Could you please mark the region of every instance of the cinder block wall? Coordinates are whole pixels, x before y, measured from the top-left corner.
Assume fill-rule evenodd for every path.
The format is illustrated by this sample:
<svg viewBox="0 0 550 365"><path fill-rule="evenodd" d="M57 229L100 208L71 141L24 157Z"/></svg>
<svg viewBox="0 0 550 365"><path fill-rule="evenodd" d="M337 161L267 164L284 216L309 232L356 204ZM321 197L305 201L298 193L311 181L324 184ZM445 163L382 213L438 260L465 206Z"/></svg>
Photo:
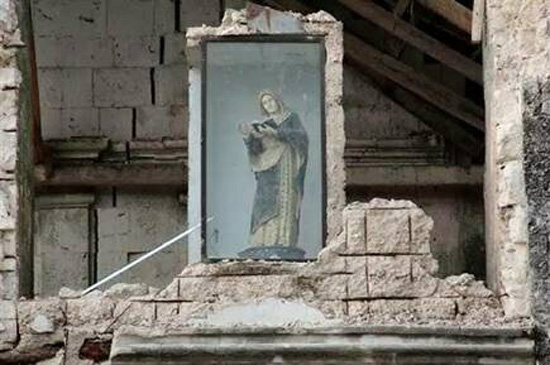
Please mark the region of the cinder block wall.
<svg viewBox="0 0 550 365"><path fill-rule="evenodd" d="M87 136L105 136L114 141L145 140L168 138L176 139L185 137L187 116L187 73L185 57L185 31L187 27L205 24L215 25L220 21L220 0L33 0L33 18L36 41L42 115L42 131L45 139L54 139Z"/></svg>

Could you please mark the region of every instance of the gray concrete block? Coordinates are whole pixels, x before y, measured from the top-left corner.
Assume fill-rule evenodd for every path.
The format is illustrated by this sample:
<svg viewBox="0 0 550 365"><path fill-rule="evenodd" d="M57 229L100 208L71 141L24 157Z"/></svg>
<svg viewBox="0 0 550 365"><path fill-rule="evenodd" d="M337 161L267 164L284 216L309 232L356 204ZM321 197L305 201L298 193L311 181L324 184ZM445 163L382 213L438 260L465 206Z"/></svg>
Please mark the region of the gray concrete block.
<svg viewBox="0 0 550 365"><path fill-rule="evenodd" d="M204 24L205 25L215 26L219 24L221 14L220 5L220 1L216 0L186 0L182 1L181 12L181 28L184 32L186 28L200 26Z"/></svg>
<svg viewBox="0 0 550 365"><path fill-rule="evenodd" d="M41 107L42 109L49 108L60 108L62 105L62 86L63 74L61 69L42 68L38 70L39 91Z"/></svg>
<svg viewBox="0 0 550 365"><path fill-rule="evenodd" d="M61 109L57 108L41 107L41 126L42 136L44 140L55 139L62 138L61 117Z"/></svg>
<svg viewBox="0 0 550 365"><path fill-rule="evenodd" d="M182 105L173 105L164 107L152 106L137 108L137 114L136 137L143 140L158 139L165 137L176 139L184 138L187 134L188 116L187 107Z"/></svg>
<svg viewBox="0 0 550 365"><path fill-rule="evenodd" d="M100 107L118 107L141 106L151 104L150 70L145 68L122 68L118 69L100 69L94 70L94 105Z"/></svg>
<svg viewBox="0 0 550 365"><path fill-rule="evenodd" d="M186 48L186 39L184 35L179 33L174 33L172 34L167 34L165 37L164 64L169 65L175 64L182 65L186 65L185 46Z"/></svg>
<svg viewBox="0 0 550 365"><path fill-rule="evenodd" d="M61 109L61 134L62 138L89 136L99 136L99 110L95 108L73 108L69 109Z"/></svg>
<svg viewBox="0 0 550 365"><path fill-rule="evenodd" d="M62 107L70 108L81 107L88 107L92 106L92 92L93 88L92 83L92 69L88 68L67 68L62 70Z"/></svg>
<svg viewBox="0 0 550 365"><path fill-rule="evenodd" d="M95 37L102 36L105 32L107 15L105 6L106 0L33 0L32 3L34 30L36 36L72 36L77 34L81 37Z"/></svg>
<svg viewBox="0 0 550 365"><path fill-rule="evenodd" d="M155 34L162 35L167 35L175 31L175 0L155 0L155 7L154 30Z"/></svg>
<svg viewBox="0 0 550 365"><path fill-rule="evenodd" d="M186 105L187 103L187 92L188 88L187 73L187 68L182 65L174 65L172 66L159 67L155 69L155 80L156 100L156 104L164 106L173 104Z"/></svg>
<svg viewBox="0 0 550 365"><path fill-rule="evenodd" d="M118 36L124 35L131 36L149 35L153 34L154 26L154 0L108 0L108 31L109 35Z"/></svg>
<svg viewBox="0 0 550 365"><path fill-rule="evenodd" d="M115 66L126 67L148 67L158 65L160 60L159 49L160 41L159 37L146 36L142 37L118 37L114 39L114 58Z"/></svg>
<svg viewBox="0 0 550 365"><path fill-rule="evenodd" d="M58 208L56 209L38 209L35 213L35 221L34 225L35 257L34 265L35 275L35 293L42 296L47 295L56 295L60 288L64 286L76 289L84 289L88 283L88 273L89 269L88 260L90 240L90 211L85 208Z"/></svg>
<svg viewBox="0 0 550 365"><path fill-rule="evenodd" d="M185 215L184 208L178 201L176 191L161 193L129 192L123 192L117 191L117 207L97 209L98 223L98 276L102 277L111 273L184 230ZM137 266L114 281L131 283L140 282L145 282L153 286L162 287L168 284L183 268L185 261L185 246L184 242L178 242L169 248Z"/></svg>
<svg viewBox="0 0 550 365"><path fill-rule="evenodd" d="M112 141L127 141L132 139L132 125L133 111L129 108L104 108L99 110L99 134L108 138Z"/></svg>
<svg viewBox="0 0 550 365"><path fill-rule="evenodd" d="M112 40L108 38L94 38L90 39L77 37L55 37L45 36L43 37L37 37L35 41L37 52L37 63L38 67L108 67L113 65L113 47Z"/></svg>

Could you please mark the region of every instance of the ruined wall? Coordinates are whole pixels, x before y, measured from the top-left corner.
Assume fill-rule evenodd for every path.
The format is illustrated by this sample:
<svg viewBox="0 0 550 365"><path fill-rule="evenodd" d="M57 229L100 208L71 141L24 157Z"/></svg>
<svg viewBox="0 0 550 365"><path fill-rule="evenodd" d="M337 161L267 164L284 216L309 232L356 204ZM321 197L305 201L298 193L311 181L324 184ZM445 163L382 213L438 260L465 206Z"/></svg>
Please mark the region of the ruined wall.
<svg viewBox="0 0 550 365"><path fill-rule="evenodd" d="M0 54L0 299L15 299L21 294L27 295L32 284L32 268L29 263L32 247L31 224L33 184L32 179L33 150L30 145L31 135L30 125L32 116L30 105L30 72L28 48L23 39L28 37L28 25L25 11L26 1L6 1L0 2L0 39L2 50Z"/></svg>
<svg viewBox="0 0 550 365"><path fill-rule="evenodd" d="M526 2L487 0L484 60L487 132L486 136L487 146L485 183L488 261L489 284L502 296L507 315L529 316L529 289L526 285L528 260L527 211L524 179L522 109L522 84L548 74L549 67L548 26L547 19L550 8L550 1L538 0Z"/></svg>
<svg viewBox="0 0 550 365"><path fill-rule="evenodd" d="M43 122L43 134L46 139L82 136L105 136L116 142L170 138L174 139L181 138L186 134L187 108L185 41L184 33L187 27L205 24L216 24L220 17L219 0L197 1L153 0L93 0L60 1L56 0L32 0L37 48Z"/></svg>
<svg viewBox="0 0 550 365"><path fill-rule="evenodd" d="M81 298L78 293L63 289L58 298L13 302L1 302L0 321L14 336L0 339L0 361L42 360L56 356L68 364L89 364L107 360L113 334L128 333L140 328L148 333L165 335L187 329L196 329L197 333L220 327L243 328L253 323L256 328L289 328L340 327L364 325L434 325L486 327L528 328L526 323L511 321L505 318L499 298L468 274L436 279L437 265L430 252L430 234L433 227L433 220L411 202L376 199L368 203L355 203L348 206L343 213L344 230L319 256L319 261L312 263L262 262L225 262L210 264L199 263L188 266L165 289L158 291L143 285L116 285L103 293L96 291Z"/></svg>

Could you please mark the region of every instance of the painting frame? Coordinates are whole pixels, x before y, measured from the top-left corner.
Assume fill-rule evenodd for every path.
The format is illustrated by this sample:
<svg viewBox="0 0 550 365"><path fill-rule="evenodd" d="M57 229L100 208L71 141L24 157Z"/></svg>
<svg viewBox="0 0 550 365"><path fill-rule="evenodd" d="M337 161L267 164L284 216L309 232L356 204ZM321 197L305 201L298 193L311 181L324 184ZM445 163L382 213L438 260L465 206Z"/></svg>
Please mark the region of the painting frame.
<svg viewBox="0 0 550 365"><path fill-rule="evenodd" d="M326 85L325 65L327 61L327 55L325 45L325 37L319 35L297 34L272 34L267 35L245 35L213 36L205 37L200 41L201 59L201 98L200 113L201 117L200 132L200 206L202 226L200 232L201 244L200 249L202 262L215 262L226 259L237 260L251 259L297 261L309 261L315 258L311 256L302 258L285 253L272 256L272 253L260 256L239 257L231 256L213 257L209 252L208 224L208 183L209 179L207 166L209 154L208 149L209 134L207 113L209 92L208 83L209 78L208 69L208 46L214 44L263 44L319 44L318 60L319 64L319 110L320 118L319 122L320 142L321 185L320 198L321 213L320 226L321 231L319 251L326 245L327 231L327 181L326 156L327 152L326 145L327 138L326 131L326 99L325 95Z"/></svg>

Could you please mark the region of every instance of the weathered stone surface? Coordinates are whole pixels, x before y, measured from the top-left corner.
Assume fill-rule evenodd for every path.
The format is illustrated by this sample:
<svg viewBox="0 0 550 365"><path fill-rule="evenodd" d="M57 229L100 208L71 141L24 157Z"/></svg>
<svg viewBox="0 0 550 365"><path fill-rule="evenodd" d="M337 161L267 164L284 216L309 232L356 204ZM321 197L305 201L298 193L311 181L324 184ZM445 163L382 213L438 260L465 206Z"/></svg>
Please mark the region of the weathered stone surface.
<svg viewBox="0 0 550 365"><path fill-rule="evenodd" d="M155 319L155 323L166 324L173 322L179 315L180 309L180 303L166 303L161 302L154 304L156 305L155 314L156 312Z"/></svg>
<svg viewBox="0 0 550 365"><path fill-rule="evenodd" d="M367 258L368 271L367 276L370 298L387 298L410 297L412 285L412 273L411 260L410 256L371 256Z"/></svg>
<svg viewBox="0 0 550 365"><path fill-rule="evenodd" d="M426 214L423 210L419 209L413 209L409 210L410 218L411 238L410 253L430 253L430 247L431 233L433 229L434 224L433 219Z"/></svg>
<svg viewBox="0 0 550 365"><path fill-rule="evenodd" d="M414 301L415 305L414 305L416 314L420 319L425 320L454 320L456 316L457 312L457 307L456 303L453 299L433 298L422 298Z"/></svg>
<svg viewBox="0 0 550 365"><path fill-rule="evenodd" d="M413 302L409 300L388 300L383 299L377 300L369 301L369 314L371 318L377 322L396 322L415 321L415 312Z"/></svg>
<svg viewBox="0 0 550 365"><path fill-rule="evenodd" d="M348 275L332 275L328 276L321 280L316 295L319 299L328 300L347 299L347 291Z"/></svg>
<svg viewBox="0 0 550 365"><path fill-rule="evenodd" d="M347 282L347 299L361 299L369 297L369 291L368 293L369 286L367 278L367 272L366 268L362 271L357 271L350 275Z"/></svg>
<svg viewBox="0 0 550 365"><path fill-rule="evenodd" d="M115 321L113 322L113 326L117 327L125 325L129 325L141 327L147 326L151 326L155 318L155 302L139 302L130 300L128 301L123 301L118 303L114 312Z"/></svg>
<svg viewBox="0 0 550 365"><path fill-rule="evenodd" d="M418 208L412 201L406 200L397 200L389 199L375 198L369 201L367 205L368 209L409 209Z"/></svg>
<svg viewBox="0 0 550 365"><path fill-rule="evenodd" d="M19 330L21 334L50 334L58 331L57 341L63 338L63 331L62 327L66 324L66 319L65 315L66 307L63 300L56 298L43 299L24 301L19 302L18 307L19 321Z"/></svg>
<svg viewBox="0 0 550 365"><path fill-rule="evenodd" d="M103 297L100 292L93 292L81 298L77 299L67 299L67 323L72 326L84 326L88 327L96 325L103 325L112 320L115 308L115 302L111 299Z"/></svg>
<svg viewBox="0 0 550 365"><path fill-rule="evenodd" d="M15 171L15 167L17 158L17 134L14 132L4 132L0 131L0 170L7 172L11 172Z"/></svg>
<svg viewBox="0 0 550 365"><path fill-rule="evenodd" d="M411 257L412 273L412 285L410 292L412 297L429 297L435 295L441 280L431 275L437 274L437 261L430 256L429 256L415 256Z"/></svg>
<svg viewBox="0 0 550 365"><path fill-rule="evenodd" d="M485 298L493 297L494 293L487 289L482 281L476 281L474 276L470 274L464 274L457 276L452 276L445 278L445 282L449 285L449 287L460 295L464 297Z"/></svg>
<svg viewBox="0 0 550 365"><path fill-rule="evenodd" d="M18 337L17 326L17 318L16 307L15 302L11 301L0 301L0 351L3 351L11 349L15 346Z"/></svg>
<svg viewBox="0 0 550 365"><path fill-rule="evenodd" d="M353 254L363 254L367 252L366 241L366 211L359 208L347 209L344 212L344 221L346 232L346 253Z"/></svg>
<svg viewBox="0 0 550 365"><path fill-rule="evenodd" d="M18 109L17 105L18 97L18 90L2 90L0 93L0 130L16 130Z"/></svg>
<svg viewBox="0 0 550 365"><path fill-rule="evenodd" d="M14 230L16 227L15 220L16 222L17 206L16 202L17 198L16 187L15 183L7 181L0 181L0 230Z"/></svg>
<svg viewBox="0 0 550 365"><path fill-rule="evenodd" d="M143 296L149 294L149 287L145 284L142 283L132 284L119 283L112 286L104 292L104 296L111 299L116 300L124 300L128 299L132 297Z"/></svg>
<svg viewBox="0 0 550 365"><path fill-rule="evenodd" d="M360 321L365 321L369 319L369 302L361 300L350 300L352 301L347 301L348 315L350 318L359 320Z"/></svg>
<svg viewBox="0 0 550 365"><path fill-rule="evenodd" d="M405 209L401 210L395 209L369 209L367 212L367 249L369 253L384 253L401 254L410 252L411 244L411 237L409 217L409 210Z"/></svg>
<svg viewBox="0 0 550 365"><path fill-rule="evenodd" d="M498 299L494 298L460 298L456 300L457 302L457 308L460 319L466 322L481 324L489 324L496 320L501 319L504 317L503 309Z"/></svg>

